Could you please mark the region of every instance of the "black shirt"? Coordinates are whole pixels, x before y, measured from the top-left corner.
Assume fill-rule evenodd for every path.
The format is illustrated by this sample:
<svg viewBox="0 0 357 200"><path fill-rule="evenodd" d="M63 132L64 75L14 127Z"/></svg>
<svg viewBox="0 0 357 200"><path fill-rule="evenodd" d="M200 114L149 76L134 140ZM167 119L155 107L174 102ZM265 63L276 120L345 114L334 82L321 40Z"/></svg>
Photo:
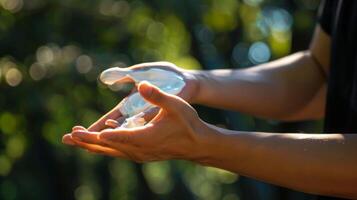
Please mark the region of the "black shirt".
<svg viewBox="0 0 357 200"><path fill-rule="evenodd" d="M330 34L332 40L331 63L329 77L326 111L325 122L325 131L332 133L357 133L357 1L353 0L326 0L320 13L319 22L323 30Z"/></svg>
<svg viewBox="0 0 357 200"><path fill-rule="evenodd" d="M324 129L326 133L357 133L357 1L353 0L326 0L322 2L319 14L319 23L324 31L331 36L331 58L330 71L328 77L328 87L326 109ZM340 198L326 197L318 197L319 200L336 199Z"/></svg>

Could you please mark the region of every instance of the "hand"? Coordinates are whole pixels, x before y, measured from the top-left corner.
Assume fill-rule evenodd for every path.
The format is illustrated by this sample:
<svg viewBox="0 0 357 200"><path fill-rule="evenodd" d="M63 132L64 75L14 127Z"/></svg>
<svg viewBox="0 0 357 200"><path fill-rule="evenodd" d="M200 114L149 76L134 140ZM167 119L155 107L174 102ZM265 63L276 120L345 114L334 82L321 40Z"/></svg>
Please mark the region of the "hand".
<svg viewBox="0 0 357 200"><path fill-rule="evenodd" d="M199 148L199 144L205 136L201 133L208 127L201 121L196 112L189 104L179 97L165 93L156 87L146 82L139 84L138 89L141 95L149 102L161 108L158 114L146 125L142 127L127 129L123 128L119 129L111 129L99 131L93 131L87 130L81 127L76 127L70 135L75 138L74 142L79 146L92 152L133 160L137 162L142 162L158 160L177 159L186 159L191 160L198 156Z"/></svg>
<svg viewBox="0 0 357 200"><path fill-rule="evenodd" d="M190 103L195 103L196 96L198 93L200 86L198 79L195 74L191 71L182 69L178 67L172 63L168 62L153 62L149 63L143 63L129 67L131 69L155 68L159 68L163 69L170 70L179 74L184 78L186 84L182 91L177 95ZM120 103L106 114L94 123L87 129L90 131L100 131L106 128L112 127L120 125L115 123L118 121L123 121L122 115L119 111L118 107ZM70 134L65 134L62 139L65 144L72 145L76 144ZM145 116L148 118L152 118L151 116L157 114L153 111ZM71 130L86 129L80 126L76 126Z"/></svg>
<svg viewBox="0 0 357 200"><path fill-rule="evenodd" d="M129 67L129 69L136 70L140 70L146 68L158 68L175 72L176 73L183 77L186 84L182 91L177 95L182 98L186 101L190 103L196 103L196 95L198 94L199 86L199 81L197 76L196 78L196 73L195 73L191 70L186 70L178 67L174 64L169 62L165 62L164 61L160 62L156 62L144 63L139 64Z"/></svg>

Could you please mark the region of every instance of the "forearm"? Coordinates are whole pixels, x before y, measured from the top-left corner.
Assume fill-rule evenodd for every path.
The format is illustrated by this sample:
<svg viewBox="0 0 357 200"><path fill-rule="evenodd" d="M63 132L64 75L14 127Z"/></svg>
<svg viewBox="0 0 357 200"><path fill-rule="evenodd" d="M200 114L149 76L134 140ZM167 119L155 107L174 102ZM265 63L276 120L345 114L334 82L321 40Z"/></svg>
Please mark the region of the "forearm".
<svg viewBox="0 0 357 200"><path fill-rule="evenodd" d="M214 107L226 109L235 110L262 117L284 120L295 120L294 115L298 115L298 112L302 110L315 98L317 93L324 87L325 81L325 76L308 51L306 52L300 52L272 62L258 66L250 68L238 70L224 70L202 71L197 74L200 81L200 89L196 99L198 103ZM323 116L323 102L314 106L319 114L315 115Z"/></svg>
<svg viewBox="0 0 357 200"><path fill-rule="evenodd" d="M327 134L285 134L263 133L251 133L231 131L210 126L204 131L204 139L201 140L198 151L199 153L196 161L202 164L229 170L244 175L279 185L311 193L340 196L352 198L357 198L357 191L355 190L357 183L357 135Z"/></svg>

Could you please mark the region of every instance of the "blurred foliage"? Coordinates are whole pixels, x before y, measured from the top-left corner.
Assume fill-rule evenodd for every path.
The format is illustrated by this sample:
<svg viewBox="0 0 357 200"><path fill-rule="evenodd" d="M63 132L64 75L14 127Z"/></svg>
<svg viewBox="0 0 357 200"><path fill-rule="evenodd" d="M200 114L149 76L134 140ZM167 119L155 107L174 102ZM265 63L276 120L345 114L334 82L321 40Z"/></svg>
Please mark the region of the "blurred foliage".
<svg viewBox="0 0 357 200"><path fill-rule="evenodd" d="M166 60L189 69L240 68L266 62L307 47L314 25L319 0L160 0L143 1L107 0L0 0L0 188L0 199L8 200L19 199L76 199L80 200L103 199L214 199L235 200L240 199L242 191L239 186L239 176L219 169L207 168L182 161L157 162L141 165L126 161L93 155L61 144L61 137L76 124L88 125L115 105L125 96L131 86L127 85L112 91L97 82L99 72L111 66L125 67L136 63L162 60ZM268 122L237 114L198 107L202 118L216 124L223 124L231 128L268 130L281 127L274 122Z"/></svg>

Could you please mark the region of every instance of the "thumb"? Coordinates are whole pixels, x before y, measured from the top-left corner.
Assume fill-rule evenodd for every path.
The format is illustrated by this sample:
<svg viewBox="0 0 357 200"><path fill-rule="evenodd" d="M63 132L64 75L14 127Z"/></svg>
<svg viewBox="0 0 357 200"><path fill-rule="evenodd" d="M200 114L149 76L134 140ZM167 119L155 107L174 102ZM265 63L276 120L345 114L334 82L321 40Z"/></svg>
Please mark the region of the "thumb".
<svg viewBox="0 0 357 200"><path fill-rule="evenodd" d="M176 112L181 108L183 104L186 104L183 100L176 96L164 92L157 87L153 85L146 81L143 81L139 83L138 87L138 91L139 91L141 96L143 97L149 102L155 105L160 107L169 112Z"/></svg>

